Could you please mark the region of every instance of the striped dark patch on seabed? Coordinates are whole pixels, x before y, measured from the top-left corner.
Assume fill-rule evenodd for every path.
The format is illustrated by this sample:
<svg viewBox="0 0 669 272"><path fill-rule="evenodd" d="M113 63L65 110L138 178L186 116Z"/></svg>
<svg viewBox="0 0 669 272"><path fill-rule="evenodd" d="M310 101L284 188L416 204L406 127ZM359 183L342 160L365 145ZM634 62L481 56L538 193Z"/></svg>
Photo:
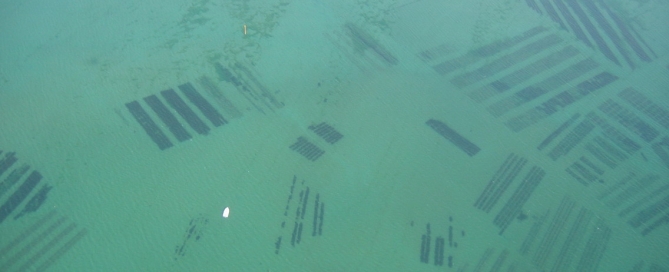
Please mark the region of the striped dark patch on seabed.
<svg viewBox="0 0 669 272"><path fill-rule="evenodd" d="M54 264L87 234L87 229L79 226L64 215L59 215L54 209L39 218L35 219L23 232L13 237L3 236L7 242L2 244L0 250L0 271L44 271Z"/></svg>

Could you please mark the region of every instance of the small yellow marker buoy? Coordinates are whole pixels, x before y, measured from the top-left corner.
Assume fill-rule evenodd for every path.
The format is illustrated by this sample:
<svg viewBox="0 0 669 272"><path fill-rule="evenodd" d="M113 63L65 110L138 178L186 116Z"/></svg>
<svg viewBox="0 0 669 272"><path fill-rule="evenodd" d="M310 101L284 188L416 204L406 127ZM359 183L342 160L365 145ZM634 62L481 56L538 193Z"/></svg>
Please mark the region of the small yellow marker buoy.
<svg viewBox="0 0 669 272"><path fill-rule="evenodd" d="M247 25L244 24L243 27L243 32L245 36L247 33Z"/></svg>

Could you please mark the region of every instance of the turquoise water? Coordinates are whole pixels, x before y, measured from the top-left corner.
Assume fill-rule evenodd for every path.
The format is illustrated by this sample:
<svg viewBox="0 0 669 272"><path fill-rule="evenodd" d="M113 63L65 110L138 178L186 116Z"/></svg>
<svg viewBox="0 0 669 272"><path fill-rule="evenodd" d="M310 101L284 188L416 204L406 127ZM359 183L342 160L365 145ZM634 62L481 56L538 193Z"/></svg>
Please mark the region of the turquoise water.
<svg viewBox="0 0 669 272"><path fill-rule="evenodd" d="M665 271L669 266L669 102L666 87L669 82L669 43L666 39L669 5L662 1L603 1L567 0L475 1L398 0L380 1L202 1L88 3L84 2L3 1L0 10L0 271Z"/></svg>

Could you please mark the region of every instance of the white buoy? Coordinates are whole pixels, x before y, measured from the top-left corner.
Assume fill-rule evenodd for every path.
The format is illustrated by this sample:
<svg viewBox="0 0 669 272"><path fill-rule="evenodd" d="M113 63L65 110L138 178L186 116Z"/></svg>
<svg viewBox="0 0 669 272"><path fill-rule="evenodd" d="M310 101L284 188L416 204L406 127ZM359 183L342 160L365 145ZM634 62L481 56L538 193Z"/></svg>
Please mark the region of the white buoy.
<svg viewBox="0 0 669 272"><path fill-rule="evenodd" d="M228 218L229 216L230 211L229 207L226 207L223 212L222 214L223 218Z"/></svg>

